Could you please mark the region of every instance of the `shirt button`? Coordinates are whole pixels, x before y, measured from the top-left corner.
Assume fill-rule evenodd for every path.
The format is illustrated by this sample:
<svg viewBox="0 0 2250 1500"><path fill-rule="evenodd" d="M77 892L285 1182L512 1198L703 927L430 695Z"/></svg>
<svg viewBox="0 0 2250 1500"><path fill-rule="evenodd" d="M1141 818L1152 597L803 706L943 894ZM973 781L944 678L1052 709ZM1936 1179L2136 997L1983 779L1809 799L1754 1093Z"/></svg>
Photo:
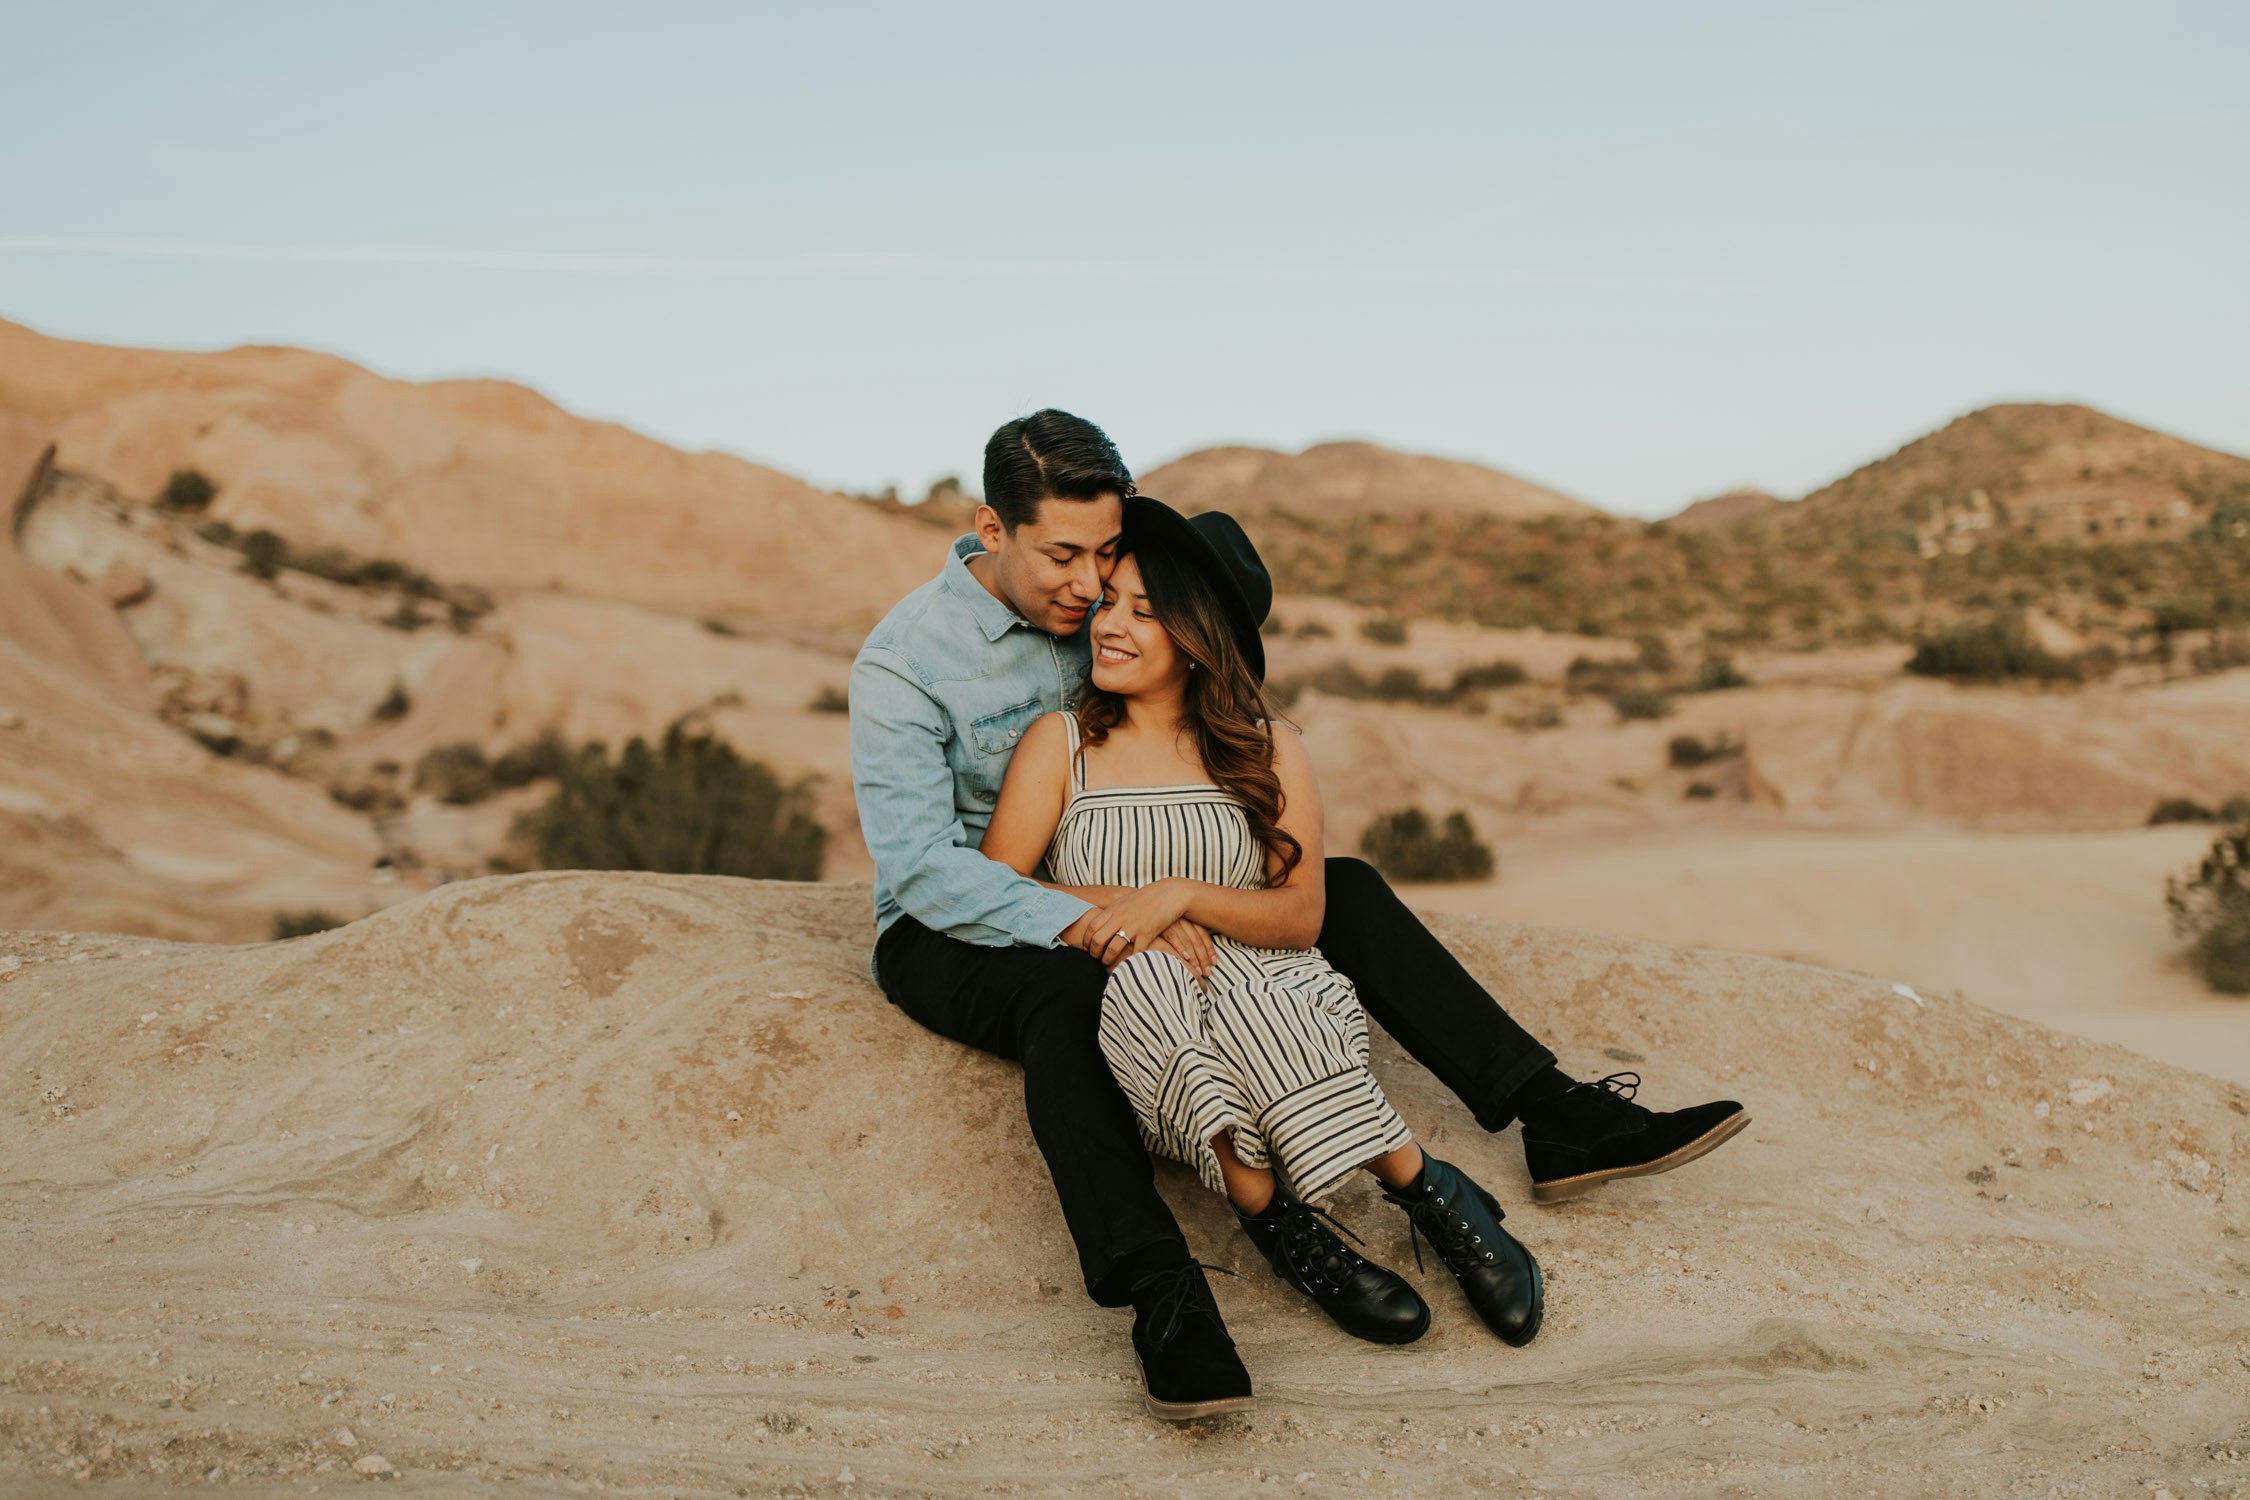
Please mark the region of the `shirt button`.
<svg viewBox="0 0 2250 1500"><path fill-rule="evenodd" d="M1011 742L1018 738L1018 731L1012 729L1008 734L1008 738Z"/></svg>

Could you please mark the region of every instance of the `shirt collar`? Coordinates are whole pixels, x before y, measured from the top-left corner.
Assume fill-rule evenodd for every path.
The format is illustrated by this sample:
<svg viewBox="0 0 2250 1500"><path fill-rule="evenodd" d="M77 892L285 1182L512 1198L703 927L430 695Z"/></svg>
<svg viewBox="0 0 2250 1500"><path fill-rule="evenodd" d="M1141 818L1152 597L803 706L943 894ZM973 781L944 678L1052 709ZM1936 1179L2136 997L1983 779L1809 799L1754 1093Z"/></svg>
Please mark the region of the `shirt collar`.
<svg viewBox="0 0 2250 1500"><path fill-rule="evenodd" d="M963 601L989 641L998 641L1008 630L1019 626L1031 628L1027 621L985 587L967 566L967 558L986 551L974 532L961 535L953 544L942 574L947 587Z"/></svg>

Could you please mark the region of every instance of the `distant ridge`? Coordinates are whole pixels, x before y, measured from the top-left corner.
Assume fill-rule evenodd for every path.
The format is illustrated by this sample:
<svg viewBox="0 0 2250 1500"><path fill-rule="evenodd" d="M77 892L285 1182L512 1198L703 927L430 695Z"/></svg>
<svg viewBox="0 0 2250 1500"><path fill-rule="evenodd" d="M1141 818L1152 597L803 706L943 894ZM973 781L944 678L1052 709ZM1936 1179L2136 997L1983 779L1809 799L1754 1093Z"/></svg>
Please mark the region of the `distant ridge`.
<svg viewBox="0 0 2250 1500"><path fill-rule="evenodd" d="M1683 529L1715 529L1767 517L1790 502L1757 487L1741 487L1696 501L1664 520L1666 525Z"/></svg>
<svg viewBox="0 0 2250 1500"><path fill-rule="evenodd" d="M1331 519L1351 515L1435 512L1528 520L1548 515L1598 517L1607 513L1584 501L1517 476L1473 462L1402 452L1365 441L1320 443L1296 454L1249 446L1220 446L1192 452L1140 476L1141 489L1187 512L1220 508L1247 513L1279 510L1310 518Z"/></svg>
<svg viewBox="0 0 2250 1500"><path fill-rule="evenodd" d="M2059 540L2118 539L2180 535L2203 524L2225 502L2250 504L2250 460L2130 423L2083 405L2010 403L1974 410L1815 491L1794 508L1792 519L1905 524L1924 532L1926 542L1960 539L1978 531L1996 530Z"/></svg>
<svg viewBox="0 0 2250 1500"><path fill-rule="evenodd" d="M618 424L577 416L530 388L498 380L401 381L382 377L339 357L294 348L248 347L204 353L136 349L57 339L0 319L0 403L55 432L58 468L92 476L139 501L155 495L174 468L195 467L219 484L211 515L240 529L271 528L299 547L338 547L359 556L398 560L439 578L496 589L553 588L689 616L743 615L844 632L862 630L939 565L944 545L933 529L724 452L687 453ZM802 575L804 557L851 557L853 566L815 582Z"/></svg>

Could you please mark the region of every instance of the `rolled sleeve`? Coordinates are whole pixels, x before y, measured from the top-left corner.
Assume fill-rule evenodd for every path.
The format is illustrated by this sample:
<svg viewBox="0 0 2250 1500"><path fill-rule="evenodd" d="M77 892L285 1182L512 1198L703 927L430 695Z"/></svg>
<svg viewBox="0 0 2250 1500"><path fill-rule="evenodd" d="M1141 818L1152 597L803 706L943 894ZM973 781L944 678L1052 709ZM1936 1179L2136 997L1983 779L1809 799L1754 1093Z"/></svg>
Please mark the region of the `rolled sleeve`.
<svg viewBox="0 0 2250 1500"><path fill-rule="evenodd" d="M932 929L978 945L1055 947L1062 932L1091 907L1086 901L1046 887L969 847L969 835L956 809L953 777L946 752L950 729L946 713L900 657L880 647L869 646L855 660L849 681L850 729L854 789L863 836L879 878L901 910Z"/></svg>

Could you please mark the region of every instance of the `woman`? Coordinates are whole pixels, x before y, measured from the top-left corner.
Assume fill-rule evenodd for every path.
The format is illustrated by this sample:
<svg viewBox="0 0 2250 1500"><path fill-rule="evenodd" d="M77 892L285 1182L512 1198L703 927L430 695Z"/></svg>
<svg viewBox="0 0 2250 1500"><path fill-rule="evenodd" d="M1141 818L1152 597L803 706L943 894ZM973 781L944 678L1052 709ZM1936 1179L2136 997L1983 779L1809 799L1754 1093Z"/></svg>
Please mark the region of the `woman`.
<svg viewBox="0 0 2250 1500"><path fill-rule="evenodd" d="M1404 1279L1346 1247L1318 1203L1362 1168L1408 1213L1416 1244L1429 1237L1488 1326L1512 1345L1530 1341L1542 1317L1542 1280L1535 1260L1499 1226L1499 1206L1460 1170L1422 1151L1367 1069L1368 1029L1353 986L1314 949L1324 914L1321 802L1299 738L1279 723L1265 701L1262 625L1272 597L1266 571L1236 522L1219 512L1188 519L1145 495L1128 498L1122 552L1089 625L1094 654L1079 708L1038 720L1016 751L981 849L988 856L1097 905L1088 949L1112 968L1099 1029L1103 1050L1154 1151L1187 1163L1232 1204L1243 1227L1274 1269L1355 1336L1381 1343L1410 1343L1428 1328L1429 1308Z"/></svg>

